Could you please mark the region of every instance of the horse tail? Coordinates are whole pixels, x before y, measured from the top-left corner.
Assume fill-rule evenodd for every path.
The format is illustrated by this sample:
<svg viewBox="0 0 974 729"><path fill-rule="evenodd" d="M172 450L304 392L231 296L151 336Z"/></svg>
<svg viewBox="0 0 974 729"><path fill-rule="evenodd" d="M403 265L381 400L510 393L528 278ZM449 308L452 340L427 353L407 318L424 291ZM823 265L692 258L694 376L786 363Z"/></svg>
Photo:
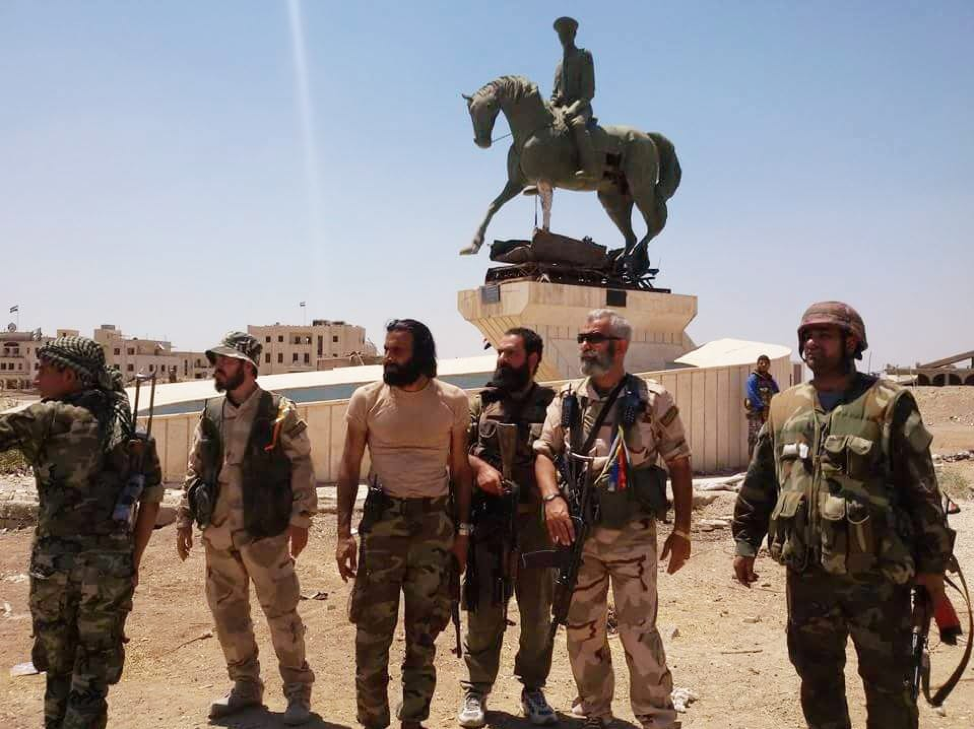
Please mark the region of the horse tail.
<svg viewBox="0 0 974 729"><path fill-rule="evenodd" d="M652 139L656 147L659 158L659 177L656 187L656 194L659 201L664 203L673 196L680 184L682 175L682 170L673 143L661 134L656 132L649 132L648 136Z"/></svg>

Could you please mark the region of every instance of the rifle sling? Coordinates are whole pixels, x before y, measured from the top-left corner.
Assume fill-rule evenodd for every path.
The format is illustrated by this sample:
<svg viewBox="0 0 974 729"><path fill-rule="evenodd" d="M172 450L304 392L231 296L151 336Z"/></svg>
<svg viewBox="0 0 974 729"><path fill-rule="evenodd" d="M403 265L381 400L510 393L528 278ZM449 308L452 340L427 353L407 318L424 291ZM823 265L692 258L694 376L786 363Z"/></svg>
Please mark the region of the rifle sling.
<svg viewBox="0 0 974 729"><path fill-rule="evenodd" d="M625 374L620 381L611 392L593 424L580 451L580 455L587 456L592 448L600 430L626 382L629 376ZM570 436L570 441L575 439L575 432L581 430L579 419L581 416L581 406L576 410L576 416L570 426L571 431ZM576 452L573 446L573 452Z"/></svg>
<svg viewBox="0 0 974 729"><path fill-rule="evenodd" d="M974 618L969 591L962 571L958 562L955 559L956 573L961 586L953 582L950 578L945 576L945 581L963 597L967 606L968 620L968 631L965 651L957 668L931 698L929 686L929 671L923 676L923 694L930 705L937 707L943 703L960 680L968 665L974 646Z"/></svg>

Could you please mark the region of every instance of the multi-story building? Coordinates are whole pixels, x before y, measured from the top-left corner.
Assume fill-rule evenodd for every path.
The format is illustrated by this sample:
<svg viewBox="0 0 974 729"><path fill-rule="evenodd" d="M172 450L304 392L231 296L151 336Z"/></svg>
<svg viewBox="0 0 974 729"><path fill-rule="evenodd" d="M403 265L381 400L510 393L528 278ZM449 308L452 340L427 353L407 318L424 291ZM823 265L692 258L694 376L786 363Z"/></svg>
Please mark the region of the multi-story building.
<svg viewBox="0 0 974 729"><path fill-rule="evenodd" d="M35 373L39 366L36 354L37 348L53 338L43 336L39 330L24 332L10 328L0 334L0 390L32 390Z"/></svg>
<svg viewBox="0 0 974 729"><path fill-rule="evenodd" d="M94 330L93 339L101 345L105 351L107 365L121 371L127 379L138 373L156 374L160 382L172 382L196 379L203 379L209 376L209 365L203 352L173 351L171 342L165 340L141 339L134 337L126 337L115 325L105 324Z"/></svg>
<svg viewBox="0 0 974 729"><path fill-rule="evenodd" d="M375 346L365 338L365 328L340 321L317 319L309 326L283 325L279 323L261 326L249 325L247 331L263 344L260 374L281 374L333 369L336 365L345 366L374 362L376 354Z"/></svg>

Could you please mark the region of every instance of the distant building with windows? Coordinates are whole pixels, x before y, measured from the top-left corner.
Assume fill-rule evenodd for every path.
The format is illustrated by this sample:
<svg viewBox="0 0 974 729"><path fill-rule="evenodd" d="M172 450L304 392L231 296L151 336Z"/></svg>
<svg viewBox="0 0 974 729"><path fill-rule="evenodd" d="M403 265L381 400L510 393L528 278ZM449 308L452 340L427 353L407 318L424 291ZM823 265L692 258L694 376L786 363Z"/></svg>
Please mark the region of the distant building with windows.
<svg viewBox="0 0 974 729"><path fill-rule="evenodd" d="M94 330L93 339L101 345L105 352L107 366L121 370L127 381L137 373L156 374L159 382L174 382L209 378L209 364L203 352L174 351L170 341L127 337L114 324L104 324Z"/></svg>
<svg viewBox="0 0 974 729"><path fill-rule="evenodd" d="M342 367L366 364L375 364L378 360L375 346L365 338L365 328L342 321L316 319L308 326L284 325L277 323L270 325L249 325L246 330L261 342L263 348L261 356L260 373L267 375L327 370Z"/></svg>
<svg viewBox="0 0 974 729"><path fill-rule="evenodd" d="M28 331L18 331L12 326L0 334L0 390L33 390L33 380L39 365L36 353L37 349L46 342L51 341L52 337L42 335L40 330Z"/></svg>

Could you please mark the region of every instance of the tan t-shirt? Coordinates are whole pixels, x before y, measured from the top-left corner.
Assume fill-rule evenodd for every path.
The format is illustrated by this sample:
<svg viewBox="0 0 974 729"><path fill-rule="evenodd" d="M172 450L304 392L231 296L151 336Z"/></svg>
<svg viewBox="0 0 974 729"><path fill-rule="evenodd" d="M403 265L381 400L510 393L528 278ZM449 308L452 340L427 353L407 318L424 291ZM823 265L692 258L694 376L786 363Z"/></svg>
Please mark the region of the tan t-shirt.
<svg viewBox="0 0 974 729"><path fill-rule="evenodd" d="M366 430L373 471L386 493L396 498L438 497L446 495L449 487L448 463L453 434L465 434L469 425L469 402L464 390L433 378L423 390L410 392L378 382L358 388L352 395L346 415L348 426Z"/></svg>

